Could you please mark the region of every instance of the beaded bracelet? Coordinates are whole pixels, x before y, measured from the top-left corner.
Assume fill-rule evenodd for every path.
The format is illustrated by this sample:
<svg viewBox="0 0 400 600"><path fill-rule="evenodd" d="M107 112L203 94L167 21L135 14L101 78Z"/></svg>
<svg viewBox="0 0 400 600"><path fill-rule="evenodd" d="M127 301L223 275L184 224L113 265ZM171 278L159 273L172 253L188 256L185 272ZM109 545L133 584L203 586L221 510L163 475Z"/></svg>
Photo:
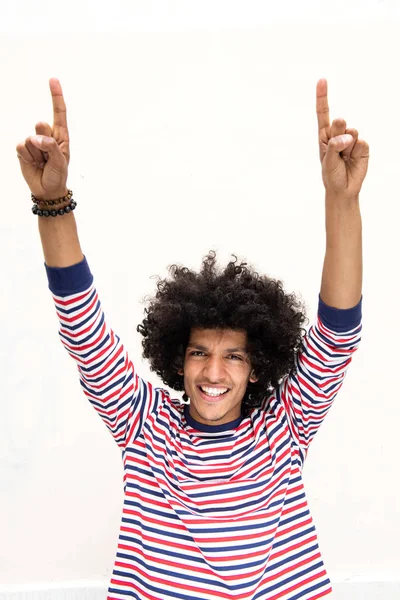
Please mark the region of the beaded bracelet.
<svg viewBox="0 0 400 600"><path fill-rule="evenodd" d="M59 210L54 209L48 210L39 208L38 204L35 203L32 209L32 213L37 216L42 217L40 216L47 217L51 216L55 217L59 215L61 216L70 212L74 210L77 205L76 201L71 200L69 204L63 208L57 209Z"/></svg>
<svg viewBox="0 0 400 600"><path fill-rule="evenodd" d="M50 216L55 217L59 215L61 216L70 212L74 210L77 204L72 198L73 192L69 189L67 195L61 198L56 199L52 200L38 200L31 192L31 198L34 203L32 207L32 213L37 216L42 217L48 217ZM67 201L70 203L65 206L57 210L58 209L50 208L48 211L48 207L52 206L56 206Z"/></svg>
<svg viewBox="0 0 400 600"><path fill-rule="evenodd" d="M39 200L35 197L33 193L31 193L31 197L32 201L38 205L43 204L41 205L50 206L57 205L67 201L70 201L72 199L73 191L69 189L68 188L68 192L66 196L57 199L51 200Z"/></svg>

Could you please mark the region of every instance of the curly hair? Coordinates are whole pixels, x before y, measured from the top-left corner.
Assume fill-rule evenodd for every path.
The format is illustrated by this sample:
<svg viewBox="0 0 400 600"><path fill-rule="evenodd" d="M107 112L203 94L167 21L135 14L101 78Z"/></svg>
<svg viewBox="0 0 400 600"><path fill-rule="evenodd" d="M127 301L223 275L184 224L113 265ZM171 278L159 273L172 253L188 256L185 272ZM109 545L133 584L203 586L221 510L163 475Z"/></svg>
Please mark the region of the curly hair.
<svg viewBox="0 0 400 600"><path fill-rule="evenodd" d="M306 320L305 309L300 299L294 294L285 293L282 282L257 273L245 262L238 263L237 256L222 270L218 269L215 252L211 251L204 257L200 272L195 272L183 266L173 265L169 267L170 278L159 279L155 296L149 300L145 312L146 316L136 329L142 335L143 357L149 360L151 370L157 373L166 385L178 391L184 391L183 376L178 375L178 370L183 367L186 348L192 328L245 330L247 334L247 349L251 365L258 379L257 383L249 383L241 407L242 415L248 416L252 409L259 407L267 392L276 387L285 376L294 373L297 353L301 347L305 332L303 325Z"/></svg>

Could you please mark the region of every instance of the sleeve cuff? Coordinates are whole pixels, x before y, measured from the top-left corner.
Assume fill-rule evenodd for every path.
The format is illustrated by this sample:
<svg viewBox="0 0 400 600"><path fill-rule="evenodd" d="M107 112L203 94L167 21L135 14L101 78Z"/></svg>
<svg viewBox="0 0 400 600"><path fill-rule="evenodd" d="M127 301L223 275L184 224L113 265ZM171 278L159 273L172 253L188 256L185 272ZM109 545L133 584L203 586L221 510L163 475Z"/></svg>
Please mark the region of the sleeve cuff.
<svg viewBox="0 0 400 600"><path fill-rule="evenodd" d="M362 313L362 297L357 305L348 309L340 309L329 306L323 302L319 295L318 315L323 323L327 328L336 332L343 332L351 330L359 326L361 321Z"/></svg>
<svg viewBox="0 0 400 600"><path fill-rule="evenodd" d="M86 256L82 261L74 265L62 268L45 266L49 284L49 288L53 294L61 297L75 294L86 290L93 284L93 277L86 259Z"/></svg>

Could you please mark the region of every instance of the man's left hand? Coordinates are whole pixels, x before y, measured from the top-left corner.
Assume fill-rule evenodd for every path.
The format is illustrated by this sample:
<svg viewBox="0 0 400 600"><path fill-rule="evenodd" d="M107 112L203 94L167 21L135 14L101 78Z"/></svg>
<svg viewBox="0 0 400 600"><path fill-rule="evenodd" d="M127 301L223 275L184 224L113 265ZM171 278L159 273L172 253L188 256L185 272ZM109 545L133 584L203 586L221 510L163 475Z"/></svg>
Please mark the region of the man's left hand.
<svg viewBox="0 0 400 600"><path fill-rule="evenodd" d="M336 119L330 124L329 108L327 94L327 82L324 78L317 82L317 97L316 101L319 135L320 160L322 165L322 176L327 195L335 197L342 197L350 199L357 198L368 169L369 153L369 147L366 142L358 138L358 131L354 129L348 129L346 123L343 119Z"/></svg>

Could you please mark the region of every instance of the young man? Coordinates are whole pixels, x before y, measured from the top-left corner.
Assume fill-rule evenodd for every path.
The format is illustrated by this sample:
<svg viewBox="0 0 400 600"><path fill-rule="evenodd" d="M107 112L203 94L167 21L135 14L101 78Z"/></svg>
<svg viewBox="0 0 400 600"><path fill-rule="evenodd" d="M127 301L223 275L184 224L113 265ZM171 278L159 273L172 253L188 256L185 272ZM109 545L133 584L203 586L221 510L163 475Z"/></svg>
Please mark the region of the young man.
<svg viewBox="0 0 400 600"><path fill-rule="evenodd" d="M332 589L323 564L302 483L302 467L309 445L339 389L360 338L362 259L359 193L368 167L368 147L342 119L330 123L325 79L317 84L317 108L322 174L326 192L326 249L317 320L304 337L302 327L305 317L295 297L284 293L280 283L260 275L235 260L218 272L213 252L205 258L199 274L173 265L169 278L158 283L158 290L139 329L143 338L144 355L167 386L184 391L185 404L140 378L120 341L106 322L86 259L80 248L67 181L69 146L65 104L58 79L49 80L54 105L54 124L38 123L36 134L17 146L22 172L32 192L45 258L46 268L59 319L61 340L77 364L83 390L121 448L124 464L125 498L117 553L108 593L108 600L132 598L139 600L275 600L316 599L328 595Z"/></svg>

